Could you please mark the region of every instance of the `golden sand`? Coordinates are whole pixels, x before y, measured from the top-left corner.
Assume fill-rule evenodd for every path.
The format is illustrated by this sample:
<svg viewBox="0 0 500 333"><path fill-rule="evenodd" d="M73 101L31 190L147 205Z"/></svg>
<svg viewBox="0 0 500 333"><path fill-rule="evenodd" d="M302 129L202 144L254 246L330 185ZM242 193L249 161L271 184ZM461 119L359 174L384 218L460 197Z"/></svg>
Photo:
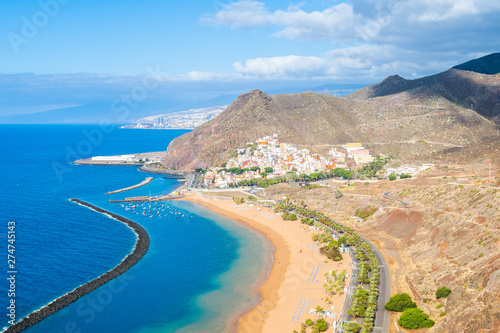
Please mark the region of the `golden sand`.
<svg viewBox="0 0 500 333"><path fill-rule="evenodd" d="M259 288L262 299L260 303L247 313L239 318L237 331L241 333L268 332L272 333L300 331L301 325L308 318L315 320L316 316L312 310L320 306L326 311L330 311L332 316L326 316L325 320L330 324L339 318L345 297L345 292L329 297L331 301L328 305L324 299L328 296L324 289L325 273L334 270L341 271L345 269L350 276L352 262L348 254L344 254L344 260L340 262L334 262L320 254L318 244L312 241L311 236L315 231L297 221L283 221L281 217L275 214L271 210L257 206L247 207L238 206L231 200L208 198L196 193L188 193L184 200L192 201L254 229L263 234L270 240L276 250L273 254L274 263L267 279Z"/></svg>

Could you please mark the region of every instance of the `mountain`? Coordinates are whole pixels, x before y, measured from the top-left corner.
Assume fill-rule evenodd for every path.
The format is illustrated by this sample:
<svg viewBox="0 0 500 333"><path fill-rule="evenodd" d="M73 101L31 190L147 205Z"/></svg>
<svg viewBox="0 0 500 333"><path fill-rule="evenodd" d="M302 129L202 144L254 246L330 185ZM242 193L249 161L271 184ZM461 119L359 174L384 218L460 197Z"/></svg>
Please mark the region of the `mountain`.
<svg viewBox="0 0 500 333"><path fill-rule="evenodd" d="M352 100L366 100L392 96L397 99L397 96L403 93L417 98L434 99L443 98L458 106L472 110L500 125L500 53L495 53L490 55L456 66L442 73L413 80L407 80L397 75L390 76L380 83L361 89L345 97Z"/></svg>
<svg viewBox="0 0 500 333"><path fill-rule="evenodd" d="M490 142L499 136L500 106L498 99L500 95L500 76L484 74L454 68L445 72L416 80L407 80L397 75L386 78L383 82L360 90L343 98L311 92L272 95L256 90L240 95L235 102L217 117L188 133L172 141L167 150L165 161L166 166L185 170L221 165L238 148L244 147L247 142L255 140L259 137L276 133L282 141L307 146L343 144L347 142L363 142L371 145L384 144L404 144L419 142L426 144L438 144L438 148L430 147L427 152L439 155L439 151L453 147L457 149L486 141ZM403 153L409 151L406 147L402 147Z"/></svg>
<svg viewBox="0 0 500 333"><path fill-rule="evenodd" d="M245 142L254 141L259 137L276 133L285 142L311 145L332 142L342 142L346 137L351 141L366 139L363 133L355 128L357 121L350 112L354 103L332 96L310 92L288 95L269 95L259 90L254 90L248 93L240 95L234 103L218 116L189 133L175 139L169 145L166 157L166 164L172 167L187 169L210 166L215 163L220 164L226 160L230 151L245 146Z"/></svg>
<svg viewBox="0 0 500 333"><path fill-rule="evenodd" d="M477 59L471 60L462 64L452 67L455 69L470 71L482 74L494 75L500 73L500 53L494 53Z"/></svg>

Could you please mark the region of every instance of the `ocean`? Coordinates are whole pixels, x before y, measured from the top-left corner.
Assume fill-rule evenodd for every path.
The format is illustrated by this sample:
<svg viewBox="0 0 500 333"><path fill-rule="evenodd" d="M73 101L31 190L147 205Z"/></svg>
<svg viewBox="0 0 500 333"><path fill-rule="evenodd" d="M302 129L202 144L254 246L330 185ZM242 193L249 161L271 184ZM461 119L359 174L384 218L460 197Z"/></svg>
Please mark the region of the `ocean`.
<svg viewBox="0 0 500 333"><path fill-rule="evenodd" d="M100 155L113 155L165 150L171 140L187 132L182 130L152 130L104 128L94 125L0 125L0 140L4 147L1 156L2 171L0 185L0 250L4 251L0 282L0 328L9 326L9 303L14 299L16 321L60 296L112 269L131 251L135 243L135 234L122 223L71 202L69 198L77 198L140 223L149 234L151 241L149 251L139 263L122 275L26 330L31 333L60 332L223 332L228 320L254 306L259 300L254 284L270 269L272 246L265 237L199 205L183 201L170 201L136 208L107 201L131 196L168 194L180 185L178 179L141 172L135 166L83 166L70 164L74 159ZM130 191L109 195L104 193L136 184L153 175L153 181L147 185ZM15 222L15 253L8 253L9 220ZM12 281L6 280L15 269L14 297L9 296ZM8 266L7 254L15 256L14 268Z"/></svg>

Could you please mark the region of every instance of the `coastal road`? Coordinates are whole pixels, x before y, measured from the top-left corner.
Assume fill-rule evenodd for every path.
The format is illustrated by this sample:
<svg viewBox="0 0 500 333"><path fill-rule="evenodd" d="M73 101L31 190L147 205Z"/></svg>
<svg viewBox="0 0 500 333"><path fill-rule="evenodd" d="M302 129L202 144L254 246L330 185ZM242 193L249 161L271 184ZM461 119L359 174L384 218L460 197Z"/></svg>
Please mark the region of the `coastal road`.
<svg viewBox="0 0 500 333"><path fill-rule="evenodd" d="M361 238L364 241L370 246L375 256L379 266L380 278L379 290L378 307L375 318L373 333L389 333L390 317L390 313L386 311L384 306L391 296L390 287L391 289L390 274L387 262L380 251L368 240L358 232L358 234ZM346 311L350 308L352 301L352 294L357 285L357 277L351 276L349 280L348 291L346 295L346 299L343 306L340 320L349 321L350 319ZM350 254L353 264L352 273L358 275L358 268L357 264L358 262L351 250L346 251ZM335 230L323 224L321 224L336 235L341 236ZM388 196L389 192L383 193ZM395 200L400 201L399 199L394 198ZM405 205L407 204L401 201Z"/></svg>
<svg viewBox="0 0 500 333"><path fill-rule="evenodd" d="M390 317L390 313L383 308L390 297L390 289L391 285L390 278L390 273L387 262L380 251L368 240L358 233L362 240L366 242L371 247L374 254L379 265L380 277L378 308L376 313L373 332L376 333L389 333ZM352 303L352 294L357 285L357 277L351 277L349 281L348 290L342 311L342 316L340 319L345 322L351 320L347 312ZM353 262L353 273L358 274L357 263L358 261L355 256L349 248L348 254L349 253ZM324 226L336 235L341 236L331 228L325 225Z"/></svg>
<svg viewBox="0 0 500 333"><path fill-rule="evenodd" d="M391 285L389 268L387 262L380 251L367 239L358 233L359 236L371 247L379 265L380 275L379 295L378 304L378 309L376 314L373 332L378 333L382 332L385 333L389 332L390 318L390 314L384 307L386 303L389 299L391 294L390 291Z"/></svg>
<svg viewBox="0 0 500 333"><path fill-rule="evenodd" d="M384 196L388 198L399 202L403 204L403 207L409 204L399 199L393 197L388 194L391 192L386 192L382 194L384 195Z"/></svg>

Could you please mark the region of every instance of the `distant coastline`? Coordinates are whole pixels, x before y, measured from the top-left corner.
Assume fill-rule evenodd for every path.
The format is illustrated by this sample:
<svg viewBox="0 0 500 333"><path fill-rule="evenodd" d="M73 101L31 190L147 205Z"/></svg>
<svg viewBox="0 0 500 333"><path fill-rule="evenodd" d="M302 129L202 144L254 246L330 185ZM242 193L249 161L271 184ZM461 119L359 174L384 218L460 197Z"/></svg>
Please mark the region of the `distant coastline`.
<svg viewBox="0 0 500 333"><path fill-rule="evenodd" d="M139 261L145 255L149 248L150 242L149 236L144 228L137 223L121 216L110 212L81 200L73 198L70 201L100 213L125 224L137 234L137 238L135 246L131 253L124 258L120 263L112 269L98 277L78 287L28 315L2 332L8 333L16 333L21 332L29 327L34 325L41 321L47 317L66 307L77 300L127 271Z"/></svg>

